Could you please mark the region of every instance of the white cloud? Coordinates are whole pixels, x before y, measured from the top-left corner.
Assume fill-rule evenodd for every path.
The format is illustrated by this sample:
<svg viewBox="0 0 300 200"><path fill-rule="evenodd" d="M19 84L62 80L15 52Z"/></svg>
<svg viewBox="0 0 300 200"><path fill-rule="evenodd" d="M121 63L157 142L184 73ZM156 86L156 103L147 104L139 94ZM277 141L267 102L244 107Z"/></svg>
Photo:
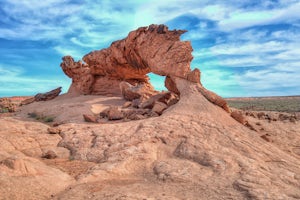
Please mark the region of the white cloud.
<svg viewBox="0 0 300 200"><path fill-rule="evenodd" d="M222 30L227 31L231 31L237 29L245 28L258 25L264 25L280 23L287 23L287 22L291 23L296 21L300 19L298 12L300 9L300 2L292 2L289 4L285 6L287 7L283 7L275 9L269 10L271 9L255 10L254 11L250 10L240 9L233 12L229 14L229 16L223 19L219 20L219 28Z"/></svg>
<svg viewBox="0 0 300 200"><path fill-rule="evenodd" d="M84 55L84 52L82 50L70 47L67 47L57 46L53 48L62 56L67 56L67 55L71 56L76 60L81 60Z"/></svg>
<svg viewBox="0 0 300 200"><path fill-rule="evenodd" d="M283 51L289 48L285 45L290 45L284 42L274 41L267 41L269 42L255 43L251 42L247 43L238 42L234 43L224 44L214 46L210 48L211 53L215 55L251 55L255 55L263 53L269 53L279 51Z"/></svg>
<svg viewBox="0 0 300 200"><path fill-rule="evenodd" d="M204 4L198 7L196 6L188 12L194 14L200 18L204 18L209 19L215 21L217 21L225 19L228 15L230 13L234 10L235 10L235 7L229 4L225 5L226 4L220 4L214 3L216 4Z"/></svg>
<svg viewBox="0 0 300 200"><path fill-rule="evenodd" d="M273 68L274 71L285 72L292 72L296 74L300 74L300 60L292 62L291 61L287 62L284 62L274 65ZM300 81L295 82L297 83Z"/></svg>
<svg viewBox="0 0 300 200"><path fill-rule="evenodd" d="M276 71L272 68L271 68L267 70L253 71L248 71L240 76L238 79L241 86L247 89L249 89L254 90L252 89L261 90L273 90L277 88L278 89L285 87L298 87L299 85L298 81L300 78L300 74L295 75L293 72L282 72ZM294 94L298 94L296 90ZM284 91L281 92L284 93ZM251 84L248 83L250 82Z"/></svg>
<svg viewBox="0 0 300 200"><path fill-rule="evenodd" d="M282 68L282 71L278 70L278 67L268 69L256 70L251 69L246 71L241 72L237 70L212 69L206 69L202 71L201 78L202 83L209 89L216 92L224 97L245 96L262 96L291 95L295 95L299 94L300 90L298 81L300 78L299 68L297 74L293 68L286 69Z"/></svg>

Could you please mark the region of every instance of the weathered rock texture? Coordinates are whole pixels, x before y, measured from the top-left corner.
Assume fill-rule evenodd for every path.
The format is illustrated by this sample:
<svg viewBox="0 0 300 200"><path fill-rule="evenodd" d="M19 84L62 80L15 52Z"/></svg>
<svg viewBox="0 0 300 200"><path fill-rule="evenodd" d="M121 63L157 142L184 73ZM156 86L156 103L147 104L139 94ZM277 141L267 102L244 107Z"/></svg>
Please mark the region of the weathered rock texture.
<svg viewBox="0 0 300 200"><path fill-rule="evenodd" d="M39 93L34 96L36 102L37 101L44 101L51 100L57 97L61 92L61 87L59 87L55 89L45 93Z"/></svg>
<svg viewBox="0 0 300 200"><path fill-rule="evenodd" d="M0 98L0 113L11 112L15 112L17 108L17 105L14 103L8 98Z"/></svg>
<svg viewBox="0 0 300 200"><path fill-rule="evenodd" d="M125 99L132 100L143 95L138 92L134 93L132 89L146 88L148 94L155 93L153 88L149 82L147 74L151 72L159 75L166 76L166 87L174 93L179 94L178 90L172 79L179 77L198 84L202 87L200 80L200 70L195 69L191 72L190 63L193 58L191 45L189 41L180 41L180 35L187 31L181 30L175 30L171 31L164 25L151 25L147 27L142 27L134 31L130 32L126 38L112 43L109 48L91 52L83 57L84 64L81 61L75 62L73 58L69 56L64 56L61 65L63 70L73 81L68 93L91 94L96 94L107 95L105 94L123 95ZM229 112L229 109L225 100L204 88L199 91L209 100ZM126 85L123 81L128 82Z"/></svg>
<svg viewBox="0 0 300 200"><path fill-rule="evenodd" d="M113 93L120 94L118 85L122 81L126 81L132 84L139 83L149 84L149 79L146 74L152 72L161 75L172 75L185 78L190 71L190 62L193 58L191 54L192 50L190 42L184 41L180 41L180 35L186 31L177 30L169 31L167 27L163 25L152 25L148 27L143 27L129 33L127 38L112 43L109 48L91 52L83 57L85 64L81 62L76 62L69 56L64 57L61 66L63 70L72 80L72 90L74 88L82 94L102 94Z"/></svg>
<svg viewBox="0 0 300 200"><path fill-rule="evenodd" d="M227 199L296 199L300 197L299 154L283 151L276 146L262 138L257 133L250 130L236 121L220 108L208 101L198 90L199 85L177 77L175 82L181 95L180 101L159 117L123 123L94 125L70 124L61 125L62 139L58 146L68 148L75 159L91 161L97 163L97 167L91 168L88 173L80 176L78 180L78 185L57 195L55 199L67 199L73 195L80 199L88 198L95 199L117 199L123 197L127 199ZM294 132L291 141L295 142L296 137L299 142L299 133ZM286 145L283 149L292 149L292 146ZM292 128L297 128L300 124L294 124ZM286 134L284 139L289 139ZM88 191L93 191L91 195ZM299 151L299 147L295 152Z"/></svg>
<svg viewBox="0 0 300 200"><path fill-rule="evenodd" d="M45 93L39 93L34 96L34 97L26 99L20 103L22 104L20 105L25 105L35 102L42 101L46 101L51 100L57 97L61 92L61 87L59 87L57 88Z"/></svg>

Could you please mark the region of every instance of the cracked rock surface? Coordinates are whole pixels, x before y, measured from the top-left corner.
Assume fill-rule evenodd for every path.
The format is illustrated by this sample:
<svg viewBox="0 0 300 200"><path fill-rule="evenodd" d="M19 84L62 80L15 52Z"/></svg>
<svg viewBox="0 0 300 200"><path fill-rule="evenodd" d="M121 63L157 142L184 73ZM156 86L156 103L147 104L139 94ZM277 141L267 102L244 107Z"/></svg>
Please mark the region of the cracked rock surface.
<svg viewBox="0 0 300 200"><path fill-rule="evenodd" d="M4 187L0 188L2 197L9 199L22 199L20 195L26 194L29 199L89 199L139 199L143 198L162 199L295 199L300 197L299 189L300 185L300 156L296 149L299 138L299 123L285 124L277 124L284 122L276 121L270 123L265 120L260 120L261 126L265 126L270 131L279 125L286 128L281 140L274 138L276 142L269 142L260 137L258 133L249 129L236 121L224 110L208 101L198 90L199 84L190 82L184 79L176 78L175 82L181 94L179 102L168 109L161 116L135 121L102 124L78 123L66 123L58 126L60 131L56 134L50 134L48 125L39 122L21 121L25 118L1 118L0 141L1 145L0 162L0 182ZM56 153L57 158L47 159L41 157L50 150ZM289 145L282 145L281 141Z"/></svg>

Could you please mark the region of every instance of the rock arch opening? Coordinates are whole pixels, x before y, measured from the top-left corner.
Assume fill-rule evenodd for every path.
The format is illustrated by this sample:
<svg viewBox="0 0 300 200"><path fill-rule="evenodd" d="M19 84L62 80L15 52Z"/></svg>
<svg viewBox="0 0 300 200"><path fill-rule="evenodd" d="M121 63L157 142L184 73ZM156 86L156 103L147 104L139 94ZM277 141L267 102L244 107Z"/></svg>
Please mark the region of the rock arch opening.
<svg viewBox="0 0 300 200"><path fill-rule="evenodd" d="M155 90L160 91L167 91L167 88L165 86L165 80L166 76L157 75L157 74L151 72L147 74L149 78L149 80L151 84L154 88Z"/></svg>

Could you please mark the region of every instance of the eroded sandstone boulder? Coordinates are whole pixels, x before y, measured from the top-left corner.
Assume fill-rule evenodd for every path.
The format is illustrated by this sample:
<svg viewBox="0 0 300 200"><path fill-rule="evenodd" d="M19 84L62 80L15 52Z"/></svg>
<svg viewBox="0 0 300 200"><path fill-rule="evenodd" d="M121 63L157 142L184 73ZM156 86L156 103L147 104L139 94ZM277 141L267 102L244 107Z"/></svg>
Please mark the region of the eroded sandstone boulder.
<svg viewBox="0 0 300 200"><path fill-rule="evenodd" d="M166 76L165 85L168 90L178 95L181 95L173 79L177 77L187 80L192 84L199 84L199 92L203 94L209 101L221 107L228 112L230 112L225 100L219 96L203 87L200 80L201 73L199 69L195 69L191 72L190 64L193 58L191 45L189 41L180 41L180 36L187 31L183 30L168 30L168 27L164 25L149 25L151 26L138 28L137 30L130 32L126 38L113 42L109 48L104 49L91 52L84 56L82 61L75 62L71 56L64 56L61 65L63 71L73 80L68 93L108 95L106 94L123 96L125 100L133 101L132 105L139 105L156 93L150 83L147 74L151 72L158 75Z"/></svg>
<svg viewBox="0 0 300 200"><path fill-rule="evenodd" d="M84 121L87 122L97 123L97 120L95 116L90 114L83 114Z"/></svg>
<svg viewBox="0 0 300 200"><path fill-rule="evenodd" d="M26 99L20 103L22 104L20 105L27 105L34 102L42 101L46 101L51 100L55 98L61 93L61 88L63 87L59 87L57 88L52 90L48 92L43 93L39 93L34 96L34 97Z"/></svg>
<svg viewBox="0 0 300 200"><path fill-rule="evenodd" d="M132 85L130 83L123 81L119 84L120 86L121 93L124 99L127 100L131 101L138 98L143 97L149 98L151 96L157 93L154 89L151 84L144 83L140 84Z"/></svg>
<svg viewBox="0 0 300 200"><path fill-rule="evenodd" d="M168 27L162 25L151 25L147 27L142 27L134 31L130 32L126 38L112 43L109 48L91 52L83 57L84 63L80 62L75 62L73 58L69 56L65 56L61 65L63 70L72 80L70 91L77 91L82 94L105 94L107 93L120 94L119 83L123 81L127 81L131 84L141 84L139 83L149 84L149 80L147 73L152 72L163 76L172 75L185 78L190 72L190 63L193 57L191 56L192 48L189 41L180 41L180 35L187 31L179 30L168 31Z"/></svg>
<svg viewBox="0 0 300 200"><path fill-rule="evenodd" d="M36 94L34 98L35 98L35 101L44 101L51 100L57 97L61 92L61 87L59 87L55 89L45 93L40 93Z"/></svg>
<svg viewBox="0 0 300 200"><path fill-rule="evenodd" d="M202 86L198 87L197 86L198 91L207 99L214 104L217 105L222 108L227 112L230 113L230 110L228 105L225 99L224 99L215 93L209 90L208 90Z"/></svg>
<svg viewBox="0 0 300 200"><path fill-rule="evenodd" d="M234 110L236 111L231 112L231 118L232 116L235 120L244 125L246 125L247 122L244 116L243 117L243 113L240 111Z"/></svg>

